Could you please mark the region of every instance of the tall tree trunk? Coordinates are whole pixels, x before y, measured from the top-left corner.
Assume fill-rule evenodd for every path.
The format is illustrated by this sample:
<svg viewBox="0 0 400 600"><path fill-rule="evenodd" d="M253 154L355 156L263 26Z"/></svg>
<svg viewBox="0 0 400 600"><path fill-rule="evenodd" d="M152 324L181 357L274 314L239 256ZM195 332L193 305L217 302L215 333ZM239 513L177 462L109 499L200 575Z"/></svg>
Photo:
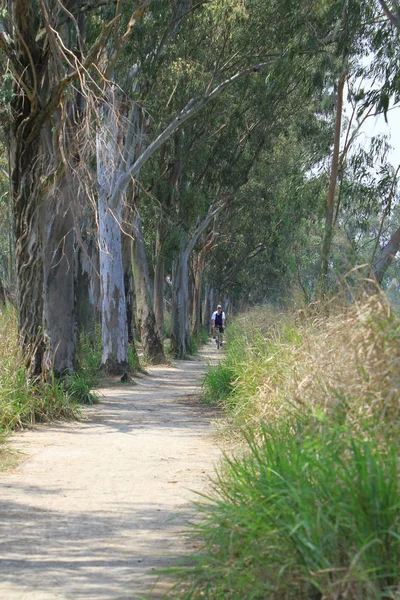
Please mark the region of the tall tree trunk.
<svg viewBox="0 0 400 600"><path fill-rule="evenodd" d="M381 283L385 274L387 270L391 264L400 247L400 226L394 233L387 244L385 245L380 254L380 255L373 266L373 272L374 276L379 284Z"/></svg>
<svg viewBox="0 0 400 600"><path fill-rule="evenodd" d="M194 284L193 305L192 328L192 333L196 334L199 332L201 324L201 297L202 281L204 266L206 251L204 247L197 255L197 260L195 277Z"/></svg>
<svg viewBox="0 0 400 600"><path fill-rule="evenodd" d="M102 338L103 349L102 356L102 368L106 373L116 375L121 374L129 370L128 354L128 333L126 303L122 254L122 235L121 230L124 195L114 193L115 181L119 174L120 152L120 135L116 104L115 89L111 89L109 93L109 104L104 103L99 109L100 121L98 128L96 144L97 148L98 211L99 217L100 276L101 292Z"/></svg>
<svg viewBox="0 0 400 600"><path fill-rule="evenodd" d="M338 175L338 170L340 147L340 139L342 119L343 95L344 87L347 75L347 72L343 72L339 78L336 102L336 115L333 152L330 179L328 192L326 216L324 237L323 241L320 276L321 291L325 294L327 291L327 285L330 253L333 234L333 224L336 186Z"/></svg>
<svg viewBox="0 0 400 600"><path fill-rule="evenodd" d="M144 239L139 211L136 209L134 220L133 234L134 240L132 244L132 263L133 275L135 286L137 319L143 348L145 354L153 364L161 364L166 362L162 340L158 332L153 306L153 297L151 287Z"/></svg>
<svg viewBox="0 0 400 600"><path fill-rule="evenodd" d="M188 285L189 258L199 238L207 228L212 221L224 206L221 204L216 207L210 206L209 210L206 216L202 219L198 217L194 230L190 238L186 232L181 234L180 251L173 264L172 281L172 303L171 326L171 347L174 355L178 358L183 358L190 350L189 308Z"/></svg>
<svg viewBox="0 0 400 600"><path fill-rule="evenodd" d="M133 345L134 341L135 318L134 316L135 308L135 302L134 297L135 293L132 270L132 240L130 235L124 235L122 241L122 255L123 259L124 281L126 301L128 335L128 343Z"/></svg>
<svg viewBox="0 0 400 600"><path fill-rule="evenodd" d="M210 313L209 304L210 306L209 298L211 291L210 285L207 283L204 290L203 307L202 311L203 315L203 323L209 332L210 331L211 311Z"/></svg>
<svg viewBox="0 0 400 600"><path fill-rule="evenodd" d="M98 200L99 220L100 252L101 309L102 315L102 342L103 346L102 359L102 368L106 373L116 375L121 374L129 370L128 357L128 334L124 280L122 257L121 230L120 225L122 214L119 206L114 207L113 212L108 205L108 197L101 189Z"/></svg>
<svg viewBox="0 0 400 600"><path fill-rule="evenodd" d="M188 313L189 327L191 327L193 323L192 320L193 316L194 296L194 292L195 278L192 257L189 256L188 275Z"/></svg>
<svg viewBox="0 0 400 600"><path fill-rule="evenodd" d="M29 115L29 108L22 103L18 110L14 105L14 109L20 118L11 124L9 139L9 167L12 188L14 223L16 242L17 302L18 314L18 325L23 354L26 358L27 363L34 375L40 375L42 371L42 361L46 347L46 340L43 328L43 258L40 233L38 208L41 202L40 181L42 174L42 166L40 157L40 135L38 134L28 141L29 134L26 128L20 131L20 125Z"/></svg>
<svg viewBox="0 0 400 600"><path fill-rule="evenodd" d="M210 253L215 244L216 237L214 229L209 235L197 257L196 270L195 274L194 287L193 311L192 324L192 329L193 333L197 333L200 329L201 321L201 293L203 273L207 254Z"/></svg>
<svg viewBox="0 0 400 600"><path fill-rule="evenodd" d="M6 296L4 286L2 281L0 278L0 308L4 308L6 304Z"/></svg>
<svg viewBox="0 0 400 600"><path fill-rule="evenodd" d="M162 246L163 232L161 223L158 224L157 231L154 274L154 312L158 331L161 339L164 339L164 278L165 276L164 259Z"/></svg>
<svg viewBox="0 0 400 600"><path fill-rule="evenodd" d="M95 240L91 239L85 245L84 249L80 246L77 247L76 256L76 283L75 287L76 309L77 333L86 333L94 343L95 340L96 307L100 294L96 297L95 290L97 288L96 283L97 276L95 263L96 259L95 250L96 247Z"/></svg>
<svg viewBox="0 0 400 600"><path fill-rule="evenodd" d="M173 265L172 280L172 303L171 326L171 348L173 353L176 358L182 359L189 353L190 349L189 315L188 282L188 267L189 253L185 244L181 241L181 247L180 252Z"/></svg>
<svg viewBox="0 0 400 600"><path fill-rule="evenodd" d="M45 334L47 338L46 352L43 357L43 364L46 372L52 372L57 376L62 376L73 373L75 369L75 293L74 244L75 240L74 227L68 181L64 178L54 190L44 205L40 208L41 218L43 253L44 298L43 307L43 322Z"/></svg>

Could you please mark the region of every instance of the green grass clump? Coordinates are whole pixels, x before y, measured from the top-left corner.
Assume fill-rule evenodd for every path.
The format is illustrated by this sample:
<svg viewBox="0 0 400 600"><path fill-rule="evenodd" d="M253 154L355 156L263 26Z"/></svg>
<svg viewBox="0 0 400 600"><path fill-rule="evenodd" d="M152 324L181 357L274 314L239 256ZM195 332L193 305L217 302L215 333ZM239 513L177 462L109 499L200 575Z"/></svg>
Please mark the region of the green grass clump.
<svg viewBox="0 0 400 600"><path fill-rule="evenodd" d="M99 402L99 397L93 390L98 386L101 375L101 367L102 349L101 332L100 328L96 328L94 339L90 334L83 332L81 333L77 350L77 370L76 374L65 380L65 387L67 391L78 403L91 405Z"/></svg>
<svg viewBox="0 0 400 600"><path fill-rule="evenodd" d="M85 382L89 388L94 388L98 383L101 373L101 363L102 351L101 332L97 329L94 339L89 333L82 332L80 336L77 351L77 359L76 364L77 372L80 380Z"/></svg>
<svg viewBox="0 0 400 600"><path fill-rule="evenodd" d="M198 351L201 347L207 343L209 339L209 335L208 331L205 327L201 327L197 333L190 336L190 344L189 353L193 355L198 353Z"/></svg>
<svg viewBox="0 0 400 600"><path fill-rule="evenodd" d="M63 382L53 379L47 382L31 377L21 356L18 341L16 312L10 307L0 314L0 432L6 432L32 425L36 423L66 418L71 419L79 417L80 412L76 402L72 395L67 391Z"/></svg>
<svg viewBox="0 0 400 600"><path fill-rule="evenodd" d="M75 401L65 390L64 384L55 380L47 383L31 378L24 366L20 366L14 370L9 361L6 365L3 361L0 367L0 431L8 431L18 429L38 423L65 418L69 419L77 418L80 413Z"/></svg>
<svg viewBox="0 0 400 600"><path fill-rule="evenodd" d="M227 399L233 391L233 382L235 374L228 364L222 363L223 364L216 365L209 368L204 377L203 384L203 400L207 403L220 403Z"/></svg>
<svg viewBox="0 0 400 600"><path fill-rule="evenodd" d="M400 490L398 480L398 451L395 443L383 452L375 442L356 439L335 429L318 433L299 423L272 429L263 426L257 440L248 439L248 452L244 457L227 460L223 471L214 485L212 497L200 506L202 521L196 527L196 541L201 548L192 568L186 570L187 578L179 597L187 599L245 600L311 600L324 599L373 600L398 597L400 574Z"/></svg>
<svg viewBox="0 0 400 600"><path fill-rule="evenodd" d="M99 402L99 398L96 393L92 391L92 388L96 382L76 372L72 377L66 379L63 383L65 392L71 396L74 400L80 404L87 404L92 405Z"/></svg>

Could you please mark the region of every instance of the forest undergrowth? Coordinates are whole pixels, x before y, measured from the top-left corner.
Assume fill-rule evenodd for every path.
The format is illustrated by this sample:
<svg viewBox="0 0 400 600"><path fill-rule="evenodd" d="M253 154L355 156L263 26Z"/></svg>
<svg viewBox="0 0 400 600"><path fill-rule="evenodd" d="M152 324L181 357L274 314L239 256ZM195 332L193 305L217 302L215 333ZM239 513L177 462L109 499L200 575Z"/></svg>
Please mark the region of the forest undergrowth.
<svg viewBox="0 0 400 600"><path fill-rule="evenodd" d="M400 502L398 445L400 428L400 318L382 294L376 294L347 306L329 306L329 314L316 307L282 314L271 308L257 309L240 317L228 328L226 353L220 365L210 368L204 379L204 400L221 406L226 410L229 436L242 441L234 452L226 457L213 484L210 496L199 502L200 522L194 526L193 537L198 551L180 572L177 597L188 599L206 598L213 599L371 600L400 598Z"/></svg>
<svg viewBox="0 0 400 600"><path fill-rule="evenodd" d="M10 431L19 429L39 423L61 419L75 419L80 417L80 404L93 404L99 400L93 390L97 385L101 357L99 345L91 342L86 336L82 336L78 355L77 374L61 379L52 378L47 382L31 376L21 355L17 329L17 320L16 311L10 306L0 314L0 436L0 443L4 438L4 434Z"/></svg>

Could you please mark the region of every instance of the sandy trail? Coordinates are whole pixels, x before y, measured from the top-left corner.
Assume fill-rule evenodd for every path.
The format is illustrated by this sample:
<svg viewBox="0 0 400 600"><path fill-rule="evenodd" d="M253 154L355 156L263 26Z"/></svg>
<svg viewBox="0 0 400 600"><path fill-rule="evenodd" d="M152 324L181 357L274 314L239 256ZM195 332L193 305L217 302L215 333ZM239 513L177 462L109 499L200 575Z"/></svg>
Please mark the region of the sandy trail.
<svg viewBox="0 0 400 600"><path fill-rule="evenodd" d="M189 548L185 533L187 518L193 515L191 504L196 492L205 491L214 466L221 453L212 437L214 412L195 401L206 358L215 358L217 352L211 344L201 352L201 360L177 362L174 368L156 367L135 386L118 385L101 391L104 396L102 403L85 411L87 421L38 427L14 436L12 446L26 454L26 460L16 468L0 475L0 599L5 600L96 599L157 598L169 588L165 577L159 579L155 571L172 563Z"/></svg>

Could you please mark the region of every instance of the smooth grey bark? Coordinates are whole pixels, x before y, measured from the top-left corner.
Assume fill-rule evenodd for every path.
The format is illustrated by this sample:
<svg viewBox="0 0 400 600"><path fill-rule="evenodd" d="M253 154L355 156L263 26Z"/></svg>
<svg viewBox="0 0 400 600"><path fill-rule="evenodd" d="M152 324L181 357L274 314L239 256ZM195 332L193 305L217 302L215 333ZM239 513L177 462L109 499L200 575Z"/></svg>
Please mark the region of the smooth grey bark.
<svg viewBox="0 0 400 600"><path fill-rule="evenodd" d="M116 375L121 374L129 370L128 352L128 333L124 279L124 272L122 258L122 235L121 230L123 198L113 193L119 155L119 129L115 109L115 98L110 90L109 104L103 104L100 108L100 123L98 127L96 144L97 154L98 207L101 297L102 332L102 368L106 373Z"/></svg>
<svg viewBox="0 0 400 600"><path fill-rule="evenodd" d="M400 246L400 226L390 238L389 242L385 245L376 261L373 266L373 273L375 278L380 285L386 272L392 263L395 256L399 250Z"/></svg>
<svg viewBox="0 0 400 600"><path fill-rule="evenodd" d="M100 259L101 302L102 324L102 368L106 373L116 375L121 374L129 370L128 351L128 334L125 291L121 249L121 234L120 223L121 213L116 205L113 212L108 203L109 196L104 191L99 196L98 204L99 216Z"/></svg>
<svg viewBox="0 0 400 600"><path fill-rule="evenodd" d="M166 362L163 346L162 339L159 334L153 307L153 297L148 269L148 265L140 215L139 210L136 209L134 217L132 251L132 267L135 286L137 321L144 352L152 364L161 364Z"/></svg>

